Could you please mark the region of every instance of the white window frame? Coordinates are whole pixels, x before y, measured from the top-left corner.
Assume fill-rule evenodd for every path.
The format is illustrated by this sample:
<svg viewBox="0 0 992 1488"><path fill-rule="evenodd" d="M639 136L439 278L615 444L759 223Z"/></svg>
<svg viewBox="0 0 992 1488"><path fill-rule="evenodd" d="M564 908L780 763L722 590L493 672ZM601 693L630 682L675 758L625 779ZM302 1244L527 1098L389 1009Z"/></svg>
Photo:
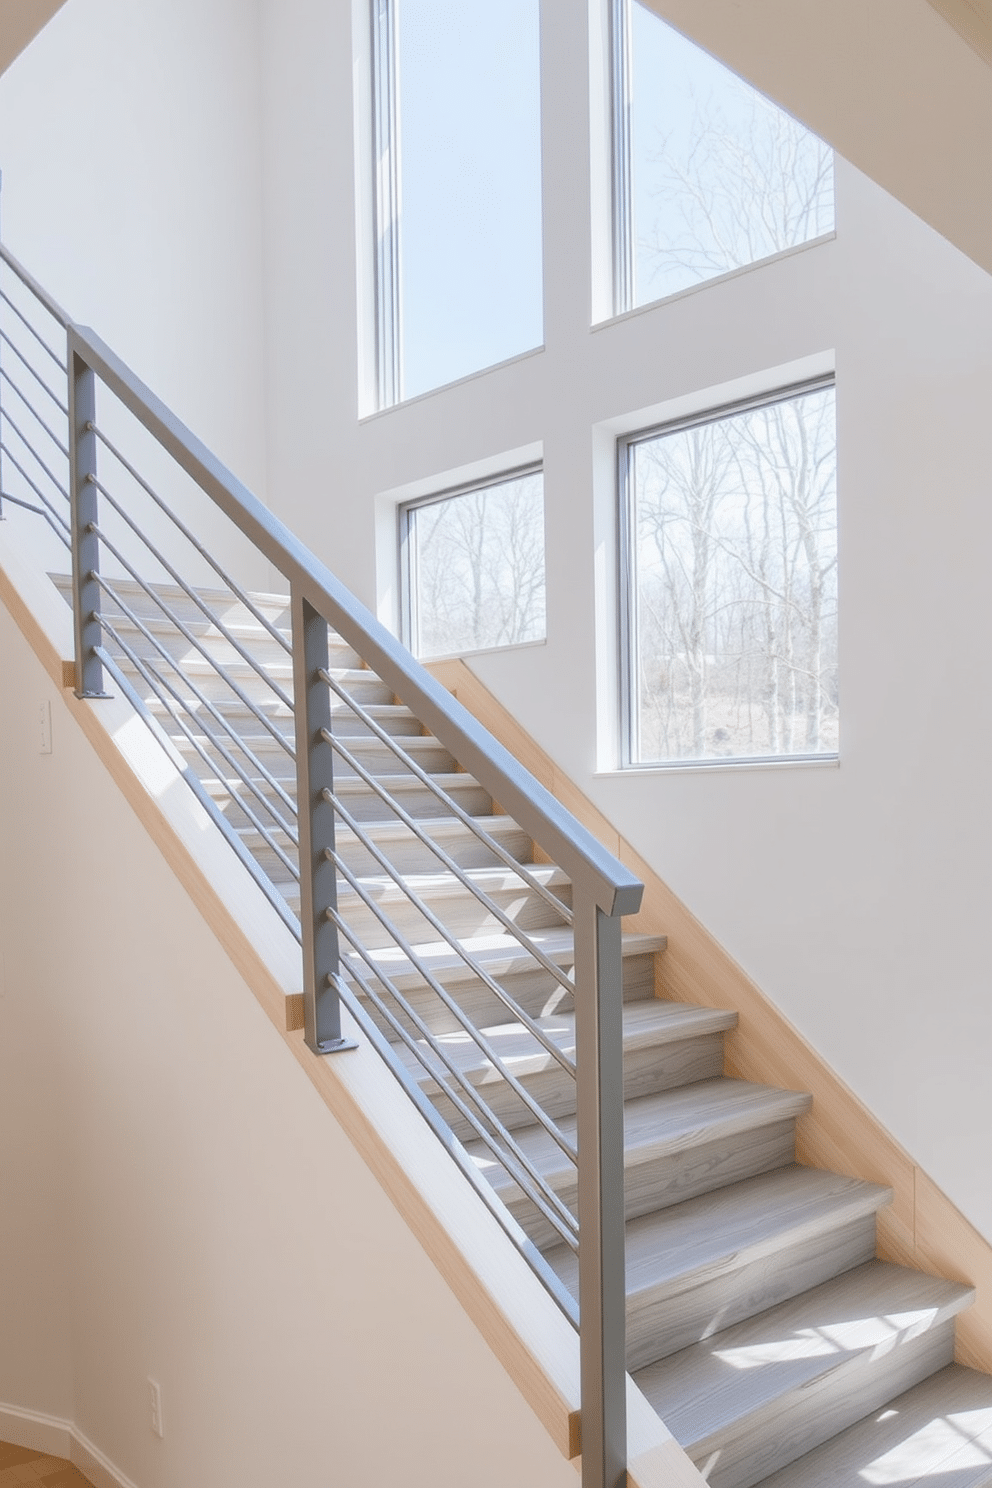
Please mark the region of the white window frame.
<svg viewBox="0 0 992 1488"><path fill-rule="evenodd" d="M633 430L618 437L616 445L616 476L618 531L617 554L619 613L618 617L620 676L620 770L650 771L699 770L837 763L840 751L724 757L687 757L669 760L639 758L638 700L639 676L635 674L639 658L637 602L636 542L631 472L633 447L658 437L722 421L748 411L768 407L819 391L836 388L836 374L831 371L728 402L710 405L700 411Z"/></svg>
<svg viewBox="0 0 992 1488"><path fill-rule="evenodd" d="M401 636L405 645L419 660L417 598L413 580L415 556L414 520L417 510L479 491L485 491L528 476L538 475L542 476L542 506L543 502L543 460L535 460L520 465L503 468L473 480L445 487L403 503L397 507ZM493 646L473 647L430 657L426 661L437 661L459 657L545 644L546 635L523 641L512 641ZM545 599L546 595L546 513L544 526L545 578Z"/></svg>
<svg viewBox="0 0 992 1488"><path fill-rule="evenodd" d="M649 308L829 241L836 237L836 227L827 232L650 300L635 303L635 257L631 113L632 107L633 71L631 45L633 0L605 0L608 7L609 73L610 196L612 219L612 300L614 317L641 312ZM659 24L670 24L658 16ZM836 223L836 196L833 216ZM775 108L782 107L769 99Z"/></svg>

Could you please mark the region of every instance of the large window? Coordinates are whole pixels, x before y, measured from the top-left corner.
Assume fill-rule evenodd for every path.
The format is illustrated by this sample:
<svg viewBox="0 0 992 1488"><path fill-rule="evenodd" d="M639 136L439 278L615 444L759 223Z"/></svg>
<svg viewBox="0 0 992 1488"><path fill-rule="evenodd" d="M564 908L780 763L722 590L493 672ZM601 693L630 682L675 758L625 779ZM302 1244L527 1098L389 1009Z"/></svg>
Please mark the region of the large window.
<svg viewBox="0 0 992 1488"><path fill-rule="evenodd" d="M543 477L539 468L514 472L493 482L432 497L400 509L407 601L408 640L412 650L422 659L543 640L545 636L545 571Z"/></svg>
<svg viewBox="0 0 992 1488"><path fill-rule="evenodd" d="M771 399L633 437L620 446L624 499L628 755L632 764L730 759L813 758L836 754L838 748L836 443L834 387L824 383L781 393Z"/></svg>
<svg viewBox="0 0 992 1488"><path fill-rule="evenodd" d="M425 392L541 345L543 338L539 0L372 0L378 404L382 407Z"/></svg>
<svg viewBox="0 0 992 1488"><path fill-rule="evenodd" d="M637 0L613 0L615 309L619 313L797 246L832 231L834 224L832 151L795 120L670 27Z"/></svg>

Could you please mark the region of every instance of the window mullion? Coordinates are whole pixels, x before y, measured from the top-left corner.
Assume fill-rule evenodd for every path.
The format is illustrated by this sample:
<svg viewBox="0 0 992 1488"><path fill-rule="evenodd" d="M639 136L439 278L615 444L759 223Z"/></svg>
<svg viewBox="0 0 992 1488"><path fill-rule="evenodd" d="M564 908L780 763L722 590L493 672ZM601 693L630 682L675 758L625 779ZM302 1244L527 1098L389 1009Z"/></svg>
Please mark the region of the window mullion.
<svg viewBox="0 0 992 1488"><path fill-rule="evenodd" d="M397 85L398 81L395 0L371 0L374 131L374 162L376 365L378 407L388 407L402 399L402 334L400 248L400 177Z"/></svg>
<svg viewBox="0 0 992 1488"><path fill-rule="evenodd" d="M631 103L632 98L631 31L630 0L611 0L610 27L612 88L613 232L614 314L622 314L633 306L635 293L633 238Z"/></svg>

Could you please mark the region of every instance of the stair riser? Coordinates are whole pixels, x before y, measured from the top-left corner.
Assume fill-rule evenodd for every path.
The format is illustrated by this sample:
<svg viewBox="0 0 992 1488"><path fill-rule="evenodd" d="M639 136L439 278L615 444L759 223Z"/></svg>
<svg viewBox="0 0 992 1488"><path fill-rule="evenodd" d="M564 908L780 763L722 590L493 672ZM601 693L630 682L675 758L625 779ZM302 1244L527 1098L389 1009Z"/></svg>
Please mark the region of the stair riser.
<svg viewBox="0 0 992 1488"><path fill-rule="evenodd" d="M466 892L464 897L440 896L427 901L449 932L456 936L476 936L505 933L504 925ZM500 892L491 896L515 924L527 931L563 925L564 921L540 895L526 889L521 893ZM437 939L437 932L408 899L398 902L391 901L383 905L384 912L396 927L417 944ZM342 916L367 946L386 943L381 923L372 911L357 902L349 893L340 900Z"/></svg>
<svg viewBox="0 0 992 1488"><path fill-rule="evenodd" d="M625 1215L628 1220L712 1190L794 1162L795 1124L792 1119L740 1132L718 1140L660 1156L625 1170ZM536 1245L543 1248L557 1243L560 1237L519 1191L510 1189L503 1200ZM577 1199L575 1179L570 1176L553 1186L573 1212Z"/></svg>
<svg viewBox="0 0 992 1488"><path fill-rule="evenodd" d="M837 1366L809 1388L788 1392L727 1430L686 1448L691 1458L704 1473L711 1488L751 1488L773 1472L795 1460L954 1360L954 1324L951 1318L877 1356L858 1354L847 1362L839 1354Z"/></svg>
<svg viewBox="0 0 992 1488"><path fill-rule="evenodd" d="M434 853L410 833L401 840L391 839L381 847L389 862L401 873L422 873L443 871L443 865ZM361 844L349 835L338 834L338 851L343 861L357 877L378 876L383 872L381 863ZM455 855L460 867L494 867L498 861L489 849L466 830L465 837L457 842ZM274 852L252 833L244 833L246 846L256 857L261 867L278 881L285 877L285 872ZM522 861L531 848L530 840L519 830L500 833L500 842L517 860ZM451 851L451 839L445 836L442 840L446 850Z"/></svg>
<svg viewBox="0 0 992 1488"><path fill-rule="evenodd" d="M375 720L386 733L399 739L424 737L420 724L409 711L399 705L377 706L374 713ZM236 735L256 735L263 726L242 702L226 699L216 703L216 707L224 721L224 726ZM342 708L332 710L332 727L342 738L375 741L377 747L382 747L370 729L349 710ZM295 737L294 719L281 704L262 707L262 712L280 734L292 743ZM185 721L192 728L200 714L207 719L212 731L223 734L223 727L194 701L190 693L190 715ZM156 700L148 702L149 709L163 724L168 733L175 727L168 711ZM276 739L272 739L272 745L280 754L286 755ZM144 689L138 688L142 696Z"/></svg>
<svg viewBox="0 0 992 1488"><path fill-rule="evenodd" d="M265 703L277 695L247 663L238 658L229 658L219 663L230 678L233 686L206 660L183 640L182 645L172 644L165 647L177 660L177 664L189 679L189 684L146 643L133 649L182 694L200 695L212 702L234 698L241 693L255 703ZM347 690L361 706L393 703L393 695L390 688L369 671L348 679ZM291 664L269 668L273 684L292 699L293 687ZM122 669L143 695L147 686L138 669L128 660L121 658ZM340 704L342 712L350 712L346 704Z"/></svg>
<svg viewBox="0 0 992 1488"><path fill-rule="evenodd" d="M561 1007L571 1008L571 996L545 970L538 969L503 976L498 979L501 986L532 1017L549 1016ZM451 992L470 1021L477 1027L493 1026L508 1021L507 1008L488 987L476 980L450 983ZM439 1034L457 1032L461 1025L432 990L422 985L403 989L404 998L432 1032ZM625 956L623 964L624 999L633 1001L653 994L654 955ZM389 1038L393 1035L371 1005L368 1010ZM410 1030L417 1037L421 1036L411 1025Z"/></svg>
<svg viewBox="0 0 992 1488"><path fill-rule="evenodd" d="M256 723L244 738L247 750L283 785L295 784L295 763L285 749L268 734L258 734ZM386 745L369 735L349 737L356 742L347 744L360 764L374 774L399 773L405 768ZM450 753L429 736L407 736L402 746L426 773L453 773L456 767ZM354 779L358 774L351 765L335 757L334 779ZM215 726L212 731L224 738L224 744L249 769L249 754L244 752ZM185 758L199 758L192 744L183 736L176 739L176 745ZM206 734L197 734L197 741L212 754L212 747ZM287 728L286 737L291 737Z"/></svg>
<svg viewBox="0 0 992 1488"><path fill-rule="evenodd" d="M868 1214L842 1226L802 1240L711 1279L693 1278L693 1286L683 1295L666 1288L627 1297L627 1368L633 1371L676 1352L874 1258L876 1246L875 1214Z"/></svg>
<svg viewBox="0 0 992 1488"><path fill-rule="evenodd" d="M398 820L397 811L369 786L356 782L342 792L341 801L345 810L358 822ZM419 786L396 792L396 800L399 807L416 820L428 820L449 817L453 814L450 805L427 788ZM459 784L450 790L451 799L468 815L482 817L491 810L491 798L468 777L464 776L465 785ZM232 825L238 830L250 824L237 801L215 787L211 791L211 795ZM263 782L254 781L263 800L271 800L277 811L285 812L276 793ZM237 791L254 812L261 808L256 795L242 785ZM295 797L295 787L289 794Z"/></svg>
<svg viewBox="0 0 992 1488"><path fill-rule="evenodd" d="M626 1054L624 1061L624 1092L625 1100L720 1076L723 1061L722 1034L713 1034L653 1048L637 1049ZM566 1072L550 1062L548 1070L522 1077L521 1083L547 1114L557 1120L575 1113L575 1084ZM533 1121L526 1107L504 1082L493 1081L481 1087L481 1094L486 1103L509 1130L515 1130ZM450 1102L434 1088L430 1096L437 1109L461 1140L472 1140L476 1135Z"/></svg>
<svg viewBox="0 0 992 1488"><path fill-rule="evenodd" d="M192 622L184 615L183 622L195 638L195 643L165 623L151 623L148 628L155 641L165 647L169 654L177 658L202 656L201 647L221 665L242 665L244 660L237 648L216 632L211 634L205 625ZM240 635L235 627L231 634L261 666L285 673L291 665L291 656L272 638L262 634ZM160 655L156 646L126 619L120 619L105 611L110 623L128 647L143 657L154 659ZM345 648L330 658L330 666L347 670L358 669L362 664Z"/></svg>

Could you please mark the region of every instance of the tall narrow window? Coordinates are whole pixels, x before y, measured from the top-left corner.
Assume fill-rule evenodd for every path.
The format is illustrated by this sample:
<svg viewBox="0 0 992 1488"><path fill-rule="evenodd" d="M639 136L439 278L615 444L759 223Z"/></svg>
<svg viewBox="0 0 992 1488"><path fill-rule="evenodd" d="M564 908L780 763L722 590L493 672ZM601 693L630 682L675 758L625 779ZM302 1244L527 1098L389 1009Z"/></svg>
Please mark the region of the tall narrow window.
<svg viewBox="0 0 992 1488"><path fill-rule="evenodd" d="M545 574L543 476L539 468L515 472L494 482L429 498L400 510L408 601L408 638L412 650L422 659L535 641L545 638Z"/></svg>
<svg viewBox="0 0 992 1488"><path fill-rule="evenodd" d="M381 407L417 395L541 345L543 337L540 109L539 0L500 0L499 5L463 0L372 0L377 303L378 396Z"/></svg>
<svg viewBox="0 0 992 1488"><path fill-rule="evenodd" d="M833 385L816 385L718 415L636 436L622 446L621 472L625 495L629 758L635 764L697 760L820 757L838 750L836 445Z"/></svg>
<svg viewBox="0 0 992 1488"><path fill-rule="evenodd" d="M831 232L834 224L833 161L832 151L798 122L666 24L638 0L613 0L615 296L618 313L766 258Z"/></svg>

